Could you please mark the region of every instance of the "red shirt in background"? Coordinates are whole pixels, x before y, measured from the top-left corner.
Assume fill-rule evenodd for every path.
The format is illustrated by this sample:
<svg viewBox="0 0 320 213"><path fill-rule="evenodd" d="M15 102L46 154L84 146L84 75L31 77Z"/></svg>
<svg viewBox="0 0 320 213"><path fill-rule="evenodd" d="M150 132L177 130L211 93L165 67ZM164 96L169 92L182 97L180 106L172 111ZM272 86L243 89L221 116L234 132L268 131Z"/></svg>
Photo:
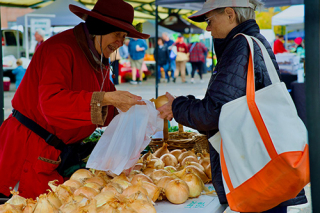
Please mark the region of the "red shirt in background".
<svg viewBox="0 0 320 213"><path fill-rule="evenodd" d="M188 53L188 48L186 44L184 43L176 43L177 51L177 52L181 52Z"/></svg>
<svg viewBox="0 0 320 213"><path fill-rule="evenodd" d="M274 54L287 52L287 51L284 46L284 45L280 39L277 39L274 43L274 49L273 47Z"/></svg>

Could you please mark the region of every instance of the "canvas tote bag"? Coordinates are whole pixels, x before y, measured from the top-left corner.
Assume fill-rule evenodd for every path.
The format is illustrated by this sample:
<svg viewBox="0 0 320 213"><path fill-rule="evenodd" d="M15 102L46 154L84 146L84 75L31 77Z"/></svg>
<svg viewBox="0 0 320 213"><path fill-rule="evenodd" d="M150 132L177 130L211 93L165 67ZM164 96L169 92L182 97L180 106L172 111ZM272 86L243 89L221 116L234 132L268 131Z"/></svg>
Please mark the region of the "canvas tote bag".
<svg viewBox="0 0 320 213"><path fill-rule="evenodd" d="M265 47L258 39L242 34L236 36L243 36L247 39L250 49L250 53L247 78L247 83L246 96L234 100L223 105L219 120L219 128L222 140L220 146L220 159L224 186L228 202L230 207L233 211L244 212L259 212L268 210L287 200L296 197L306 184L310 182L309 175L309 156L307 140L307 131L305 126L298 116L293 102L284 83L280 81L274 66L268 53ZM272 84L255 92L254 67L254 52L252 39L258 44L263 54L264 59Z"/></svg>

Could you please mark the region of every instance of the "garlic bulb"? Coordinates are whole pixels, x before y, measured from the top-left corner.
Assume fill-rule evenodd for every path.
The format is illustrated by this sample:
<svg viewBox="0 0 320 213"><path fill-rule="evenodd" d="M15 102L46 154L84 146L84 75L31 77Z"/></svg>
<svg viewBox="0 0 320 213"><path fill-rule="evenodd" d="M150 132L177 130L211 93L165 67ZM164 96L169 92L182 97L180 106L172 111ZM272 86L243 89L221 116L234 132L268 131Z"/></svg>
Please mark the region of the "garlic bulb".
<svg viewBox="0 0 320 213"><path fill-rule="evenodd" d="M85 169L80 169L78 170L74 173L73 174L70 178L72 180L76 180L83 184L85 180L90 178L94 176L93 175L89 170Z"/></svg>
<svg viewBox="0 0 320 213"><path fill-rule="evenodd" d="M188 199L189 195L189 188L187 184L182 180L178 179L174 180L173 180L168 183L165 189L165 194L168 200L172 203L177 204L181 204L185 202Z"/></svg>
<svg viewBox="0 0 320 213"><path fill-rule="evenodd" d="M153 155L158 158L159 158L163 155L169 153L170 153L167 147L168 145L167 143L163 143L163 146L161 148L157 149L155 153Z"/></svg>
<svg viewBox="0 0 320 213"><path fill-rule="evenodd" d="M175 156L169 153L167 153L163 155L159 158L164 162L165 166L171 166L176 167L178 163L178 161Z"/></svg>

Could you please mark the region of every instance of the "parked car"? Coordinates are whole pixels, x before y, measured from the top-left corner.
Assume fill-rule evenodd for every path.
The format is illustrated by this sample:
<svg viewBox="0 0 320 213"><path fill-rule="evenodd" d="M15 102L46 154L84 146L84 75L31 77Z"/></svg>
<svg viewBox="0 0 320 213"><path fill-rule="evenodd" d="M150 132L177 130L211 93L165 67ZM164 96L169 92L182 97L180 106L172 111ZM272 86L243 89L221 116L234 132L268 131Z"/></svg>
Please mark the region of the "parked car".
<svg viewBox="0 0 320 213"><path fill-rule="evenodd" d="M5 56L12 55L17 59L23 57L25 57L25 51L23 45L23 36L22 32L18 30L8 29L2 29L2 54L3 58Z"/></svg>

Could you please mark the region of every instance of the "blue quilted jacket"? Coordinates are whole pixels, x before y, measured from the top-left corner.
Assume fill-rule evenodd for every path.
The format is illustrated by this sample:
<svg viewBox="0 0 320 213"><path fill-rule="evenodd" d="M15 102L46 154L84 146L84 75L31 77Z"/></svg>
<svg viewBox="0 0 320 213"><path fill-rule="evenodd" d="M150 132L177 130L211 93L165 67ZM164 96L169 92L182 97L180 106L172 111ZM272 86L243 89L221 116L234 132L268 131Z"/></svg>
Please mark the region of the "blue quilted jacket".
<svg viewBox="0 0 320 213"><path fill-rule="evenodd" d="M248 61L250 51L246 39L242 36L233 37L240 32L257 38L265 45L277 71L279 72L279 68L269 43L261 34L258 26L255 20L248 20L235 27L228 35L225 39L214 39L214 46L218 61L215 70L210 79L204 99L196 99L192 96L181 96L176 98L173 103L172 108L174 117L177 122L186 126L196 129L200 132L206 134L209 138L219 131L218 128L219 117L222 106L226 103L246 95L246 84ZM221 204L227 203L224 189L222 181L219 155L210 144L210 153L212 173L212 181L218 195ZM258 90L271 84L263 59L262 54L257 44L254 41L255 88ZM281 204L285 206L306 203L307 201L303 191L297 197Z"/></svg>

